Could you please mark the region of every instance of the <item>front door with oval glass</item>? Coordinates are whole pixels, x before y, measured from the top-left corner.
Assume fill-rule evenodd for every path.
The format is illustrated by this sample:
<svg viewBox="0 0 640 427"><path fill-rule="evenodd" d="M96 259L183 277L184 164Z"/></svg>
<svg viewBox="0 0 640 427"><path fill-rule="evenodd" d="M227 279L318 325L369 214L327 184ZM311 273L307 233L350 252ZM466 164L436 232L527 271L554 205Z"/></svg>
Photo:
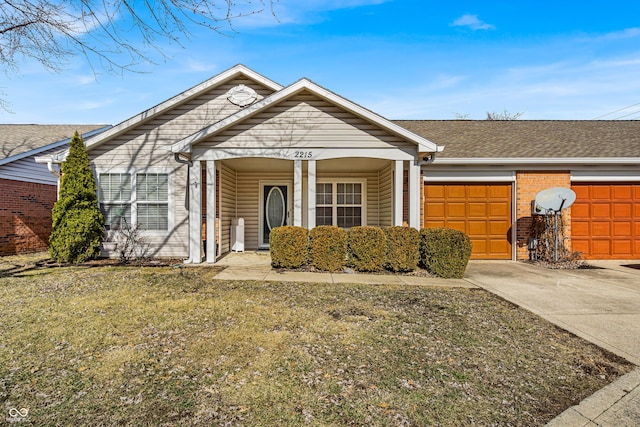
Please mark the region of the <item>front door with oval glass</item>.
<svg viewBox="0 0 640 427"><path fill-rule="evenodd" d="M260 247L268 247L270 232L274 228L288 224L288 185L265 185L263 187L262 214L262 220Z"/></svg>

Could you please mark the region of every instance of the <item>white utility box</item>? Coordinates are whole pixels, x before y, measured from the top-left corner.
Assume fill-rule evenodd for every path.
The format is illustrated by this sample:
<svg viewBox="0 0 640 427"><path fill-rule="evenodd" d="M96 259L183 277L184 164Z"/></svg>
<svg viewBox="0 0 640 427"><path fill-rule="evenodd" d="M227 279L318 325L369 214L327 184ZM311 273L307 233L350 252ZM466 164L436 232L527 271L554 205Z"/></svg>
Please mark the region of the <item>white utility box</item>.
<svg viewBox="0 0 640 427"><path fill-rule="evenodd" d="M244 252L244 234L245 236L244 227L244 218L233 218L232 221L230 233L231 246L231 250L235 252Z"/></svg>

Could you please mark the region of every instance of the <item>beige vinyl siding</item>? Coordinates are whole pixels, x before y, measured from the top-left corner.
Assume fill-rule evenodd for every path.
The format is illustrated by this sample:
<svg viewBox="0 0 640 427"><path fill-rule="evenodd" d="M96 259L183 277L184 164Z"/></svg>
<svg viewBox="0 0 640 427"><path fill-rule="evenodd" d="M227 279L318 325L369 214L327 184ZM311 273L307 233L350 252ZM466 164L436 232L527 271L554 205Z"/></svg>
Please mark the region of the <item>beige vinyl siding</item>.
<svg viewBox="0 0 640 427"><path fill-rule="evenodd" d="M258 249L259 241L260 202L259 198L260 194L260 182L277 182L290 181L289 192L288 196L289 200L293 200L293 174L285 171L239 171L238 176L237 185L238 217L244 218L245 224L245 249Z"/></svg>
<svg viewBox="0 0 640 427"><path fill-rule="evenodd" d="M230 234L231 220L236 217L236 171L228 167L223 164L220 169L221 180L220 184L221 212L220 216L221 218L221 237L221 253L223 254L230 251Z"/></svg>
<svg viewBox="0 0 640 427"><path fill-rule="evenodd" d="M170 223L174 225L167 232L147 232L143 233L144 242L149 244L150 255L154 257L173 258L184 258L188 257L188 211L186 208L186 196L187 168L184 164L169 174L169 187L171 192L170 197L172 196L169 215L174 217ZM171 212L171 204L174 206Z"/></svg>
<svg viewBox="0 0 640 427"><path fill-rule="evenodd" d="M156 117L151 118L89 151L92 164L101 174L115 170L139 173L149 170L165 170L169 172L173 190L173 212L173 228L166 233L157 233L144 238L149 244L152 256L163 257L188 257L188 243L187 176L187 166L176 162L172 154L168 149L170 145L210 124L238 111L239 107L232 104L225 98L228 90L240 84L253 88L259 95L260 99L271 94L271 90L262 85L245 78L238 78L224 83L199 96L195 97ZM228 252L230 216L226 215L227 222L222 225L223 238L222 243L226 242ZM234 198L235 190L230 192L228 187L222 190ZM223 203L223 207L229 209L229 205Z"/></svg>
<svg viewBox="0 0 640 427"><path fill-rule="evenodd" d="M151 167L168 160L173 162L173 156L168 150L169 146L213 123L240 110L240 107L236 106L228 101L226 95L230 89L240 84L253 88L258 94L260 99L270 94L270 90L261 85L240 77L212 89L206 93L180 104L170 111L142 122L134 128L103 143L89 152L90 157L104 166L110 164L122 167L132 163L137 167L146 165Z"/></svg>
<svg viewBox="0 0 640 427"><path fill-rule="evenodd" d="M305 92L292 97L277 104L264 111L246 119L198 144L200 148L261 147L315 147L338 148L401 148L414 149L415 145L359 117L315 96Z"/></svg>
<svg viewBox="0 0 640 427"><path fill-rule="evenodd" d="M393 164L391 161L389 165L381 169L378 174L379 183L380 221L380 226L391 226L393 223Z"/></svg>

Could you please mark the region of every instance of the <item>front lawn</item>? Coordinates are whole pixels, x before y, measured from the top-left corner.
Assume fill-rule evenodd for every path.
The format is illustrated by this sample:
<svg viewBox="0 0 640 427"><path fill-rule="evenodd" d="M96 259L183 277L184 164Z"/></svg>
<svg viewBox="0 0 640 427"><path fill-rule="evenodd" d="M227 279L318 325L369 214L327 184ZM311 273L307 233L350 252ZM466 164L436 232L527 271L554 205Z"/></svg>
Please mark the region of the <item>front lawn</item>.
<svg viewBox="0 0 640 427"><path fill-rule="evenodd" d="M213 268L130 267L17 268L0 275L0 400L6 416L11 408L28 408L26 421L34 425L240 425L244 426L357 425L365 426L446 425L541 425L629 370L633 366L515 306L481 290L420 287L215 281Z"/></svg>

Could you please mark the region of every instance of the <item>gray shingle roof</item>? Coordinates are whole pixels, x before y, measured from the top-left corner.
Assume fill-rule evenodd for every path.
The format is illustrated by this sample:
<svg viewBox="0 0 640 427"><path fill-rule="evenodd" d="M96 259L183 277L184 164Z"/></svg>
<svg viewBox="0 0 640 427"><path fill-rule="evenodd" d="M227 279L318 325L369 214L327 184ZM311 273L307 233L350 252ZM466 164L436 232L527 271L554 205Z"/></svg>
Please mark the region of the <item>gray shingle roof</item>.
<svg viewBox="0 0 640 427"><path fill-rule="evenodd" d="M394 120L395 123L439 145L445 145L444 152L438 154L440 158L583 158L593 157L597 158L640 157L640 120L624 121L553 121L533 120L493 121L449 120L445 121L431 120Z"/></svg>
<svg viewBox="0 0 640 427"><path fill-rule="evenodd" d="M82 134L104 127L104 125L40 125L30 124L26 125L18 124L0 124L0 160L27 152L60 141L71 138L76 130Z"/></svg>

